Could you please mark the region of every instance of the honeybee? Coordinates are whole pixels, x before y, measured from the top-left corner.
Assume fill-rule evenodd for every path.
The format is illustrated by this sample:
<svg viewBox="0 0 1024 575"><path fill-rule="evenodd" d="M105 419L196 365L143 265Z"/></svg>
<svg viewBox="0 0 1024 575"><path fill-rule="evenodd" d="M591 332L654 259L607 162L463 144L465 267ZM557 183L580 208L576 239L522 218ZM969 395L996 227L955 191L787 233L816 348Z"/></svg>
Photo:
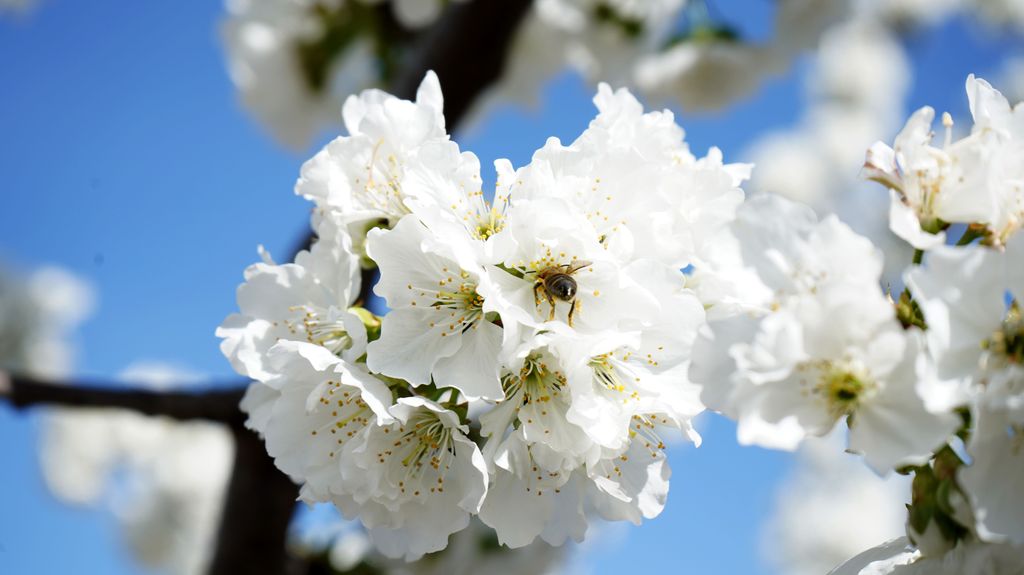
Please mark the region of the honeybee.
<svg viewBox="0 0 1024 575"><path fill-rule="evenodd" d="M576 298L578 287L577 282L572 276L576 271L590 266L593 262L574 259L571 263L551 266L543 269L536 274L534 289L535 303L539 309L541 302L541 292L546 300L550 307L548 321L552 321L555 317L556 299L571 304L567 319L570 328L573 324L573 318L578 305Z"/></svg>

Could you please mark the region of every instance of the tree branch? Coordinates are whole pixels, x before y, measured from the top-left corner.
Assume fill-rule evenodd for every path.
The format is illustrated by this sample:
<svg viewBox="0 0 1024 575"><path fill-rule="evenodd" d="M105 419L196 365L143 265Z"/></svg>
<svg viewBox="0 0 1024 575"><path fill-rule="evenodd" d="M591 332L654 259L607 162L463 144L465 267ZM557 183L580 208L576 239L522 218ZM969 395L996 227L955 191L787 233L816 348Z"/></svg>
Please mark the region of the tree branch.
<svg viewBox="0 0 1024 575"><path fill-rule="evenodd" d="M137 387L122 387L83 382L50 382L28 376L0 373L0 397L6 398L10 404L19 409L39 405L54 405L74 407L117 408L129 409L146 415L163 416L181 420L204 419L241 427L245 418L238 406L244 392L244 386L235 386L230 389L198 392L142 390Z"/></svg>
<svg viewBox="0 0 1024 575"><path fill-rule="evenodd" d="M437 23L428 30L410 53L411 58L389 88L390 92L400 98L413 99L419 85L427 71L434 70L439 77L444 95L444 113L449 133L453 131L481 93L502 76L509 47L516 31L532 4L532 0L486 0L452 4Z"/></svg>
<svg viewBox="0 0 1024 575"><path fill-rule="evenodd" d="M218 532L216 550L207 571L211 575L261 574L272 575L288 572L289 557L286 547L287 531L291 521L299 491L297 486L284 474L276 468L262 440L254 433L244 428L234 427L235 451L233 468Z"/></svg>

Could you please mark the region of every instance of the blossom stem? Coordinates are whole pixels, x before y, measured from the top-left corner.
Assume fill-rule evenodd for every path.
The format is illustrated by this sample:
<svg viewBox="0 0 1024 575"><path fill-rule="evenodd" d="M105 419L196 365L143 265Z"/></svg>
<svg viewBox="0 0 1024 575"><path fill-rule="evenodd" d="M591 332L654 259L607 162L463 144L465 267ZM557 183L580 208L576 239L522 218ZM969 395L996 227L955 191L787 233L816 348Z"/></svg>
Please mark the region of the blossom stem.
<svg viewBox="0 0 1024 575"><path fill-rule="evenodd" d="M959 239L956 244L958 246L968 245L976 239L984 236L984 232L972 225L967 227L962 235Z"/></svg>

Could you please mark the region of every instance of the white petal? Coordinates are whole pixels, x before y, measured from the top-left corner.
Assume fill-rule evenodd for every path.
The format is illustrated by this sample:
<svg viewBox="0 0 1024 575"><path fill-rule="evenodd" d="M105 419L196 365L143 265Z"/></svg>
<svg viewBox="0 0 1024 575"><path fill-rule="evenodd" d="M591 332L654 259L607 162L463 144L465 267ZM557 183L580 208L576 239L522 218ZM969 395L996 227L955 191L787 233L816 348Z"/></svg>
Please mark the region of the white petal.
<svg viewBox="0 0 1024 575"><path fill-rule="evenodd" d="M370 343L367 348L367 364L371 371L406 380L415 385L426 385L431 383L431 374L438 360L453 355L461 346L462 334L458 333L444 336L447 326L429 327L436 315L432 310L410 308L393 309L383 317L380 338Z"/></svg>
<svg viewBox="0 0 1024 575"><path fill-rule="evenodd" d="M461 334L461 347L453 355L439 359L433 369L435 383L440 387L453 387L459 390L471 401L478 399L495 400L502 399L504 395L499 377L500 365L498 358L501 347L502 329L491 323L484 320Z"/></svg>
<svg viewBox="0 0 1024 575"><path fill-rule="evenodd" d="M945 233L932 234L922 230L918 216L914 209L903 202L896 191L890 191L891 199L889 215L889 226L894 233L917 249L926 251L945 244Z"/></svg>
<svg viewBox="0 0 1024 575"><path fill-rule="evenodd" d="M1010 422L1000 413L981 412L975 415L977 426L972 435L968 450L972 459L971 465L961 470L959 477L964 488L970 497L977 522L978 535L988 541L1008 541L1018 544L1024 543L1024 499L1020 492L1020 486L1024 484L1024 444L1019 425L1015 431L1010 431Z"/></svg>

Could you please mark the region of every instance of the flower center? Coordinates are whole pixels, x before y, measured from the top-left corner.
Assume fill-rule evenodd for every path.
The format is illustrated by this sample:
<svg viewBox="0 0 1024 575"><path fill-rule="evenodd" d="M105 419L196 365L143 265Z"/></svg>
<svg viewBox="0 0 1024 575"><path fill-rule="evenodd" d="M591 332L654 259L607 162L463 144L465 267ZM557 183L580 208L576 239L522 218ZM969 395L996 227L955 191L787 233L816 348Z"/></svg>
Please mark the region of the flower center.
<svg viewBox="0 0 1024 575"><path fill-rule="evenodd" d="M484 299L477 291L478 284L468 281L469 274L463 271L461 277L463 281L454 289L447 287L454 283L454 277L450 276L445 280L440 281L439 289L435 291L421 291L421 295L429 295L434 301L428 305L436 310L448 316L442 320L431 322L430 327L441 325L445 328L441 334L442 338L457 332L462 333L476 326L479 321L484 317L483 307Z"/></svg>
<svg viewBox="0 0 1024 575"><path fill-rule="evenodd" d="M639 395L633 384L640 382L640 378L626 363L632 355L627 351L620 361L612 352L591 357L589 365L593 373L593 381L601 387L610 391L623 394L622 402L626 404L630 399L639 400Z"/></svg>
<svg viewBox="0 0 1024 575"><path fill-rule="evenodd" d="M451 431L438 417L436 413L428 410L421 410L412 415L407 424L403 426L400 438L395 445L400 447L401 465L409 469L415 476L426 462L435 471L448 468L451 457L454 453L452 435Z"/></svg>
<svg viewBox="0 0 1024 575"><path fill-rule="evenodd" d="M1001 367L1009 364L1024 365L1024 321L1019 306L1014 302L1010 308L1000 330L996 331L989 340L983 342L982 346L990 352L990 357L999 358Z"/></svg>
<svg viewBox="0 0 1024 575"><path fill-rule="evenodd" d="M819 388L826 400L830 413L837 419L845 415L850 415L854 413L864 392L868 386L863 378L847 370L835 369L825 372Z"/></svg>
<svg viewBox="0 0 1024 575"><path fill-rule="evenodd" d="M538 402L548 402L559 396L561 389L567 382L566 377L559 371L550 369L546 361L540 353L531 353L526 359L518 375L510 375L503 381L507 398L520 391L524 391L523 404Z"/></svg>
<svg viewBox="0 0 1024 575"><path fill-rule="evenodd" d="M345 385L338 381L329 381L326 389L318 400L320 410L330 413L330 417L319 427L311 431L310 435L314 437L325 435L334 439L335 443L327 455L332 458L345 442L368 425L374 416L367 404L363 401L359 392L355 389Z"/></svg>
<svg viewBox="0 0 1024 575"><path fill-rule="evenodd" d="M410 213L404 202L404 196L400 183L404 168L398 162L394 154L389 152L383 155L381 149L385 142L382 138L374 147L370 161L365 167L366 171L366 176L361 195L362 203L368 207L379 210L393 219L392 223L403 215ZM361 184L361 178L356 177L355 184Z"/></svg>
<svg viewBox="0 0 1024 575"><path fill-rule="evenodd" d="M795 374L801 388L801 396L820 398L824 403L824 407L834 420L853 415L866 396L873 394L877 387L869 372L862 366L848 358L836 361L825 359L802 363L797 366Z"/></svg>
<svg viewBox="0 0 1024 575"><path fill-rule="evenodd" d="M305 333L305 341L324 347L334 354L339 356L353 345L354 341L348 332L346 327L340 319L333 319L308 306L295 306L288 309L293 312L298 311L303 312L300 321L287 321L287 327L291 333L298 335L300 330Z"/></svg>
<svg viewBox="0 0 1024 575"><path fill-rule="evenodd" d="M659 423L657 415L636 415L632 417L629 435L632 441L640 441L643 446L653 458L657 458L665 450L665 445L657 433L656 425Z"/></svg>
<svg viewBox="0 0 1024 575"><path fill-rule="evenodd" d="M505 229L504 215L495 207L491 207L483 213L479 214L477 218L476 227L473 231L476 238L480 240L485 240Z"/></svg>

